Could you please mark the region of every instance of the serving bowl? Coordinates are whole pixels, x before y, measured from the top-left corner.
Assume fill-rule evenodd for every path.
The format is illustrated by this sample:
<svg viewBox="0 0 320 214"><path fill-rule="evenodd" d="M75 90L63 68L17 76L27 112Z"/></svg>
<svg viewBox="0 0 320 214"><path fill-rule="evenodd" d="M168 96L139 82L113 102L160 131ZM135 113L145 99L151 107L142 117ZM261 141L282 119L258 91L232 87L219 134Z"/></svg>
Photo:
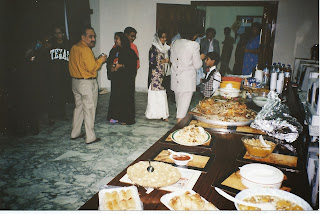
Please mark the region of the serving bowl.
<svg viewBox="0 0 320 214"><path fill-rule="evenodd" d="M243 79L244 78L236 77L222 77L222 79L221 77L222 81L231 81L240 82L241 83Z"/></svg>
<svg viewBox="0 0 320 214"><path fill-rule="evenodd" d="M263 96L254 96L253 99L253 101L257 106L262 107L267 103L268 98Z"/></svg>
<svg viewBox="0 0 320 214"><path fill-rule="evenodd" d="M169 157L170 157L171 161L172 159L176 165L180 165L183 166L187 165L189 161L193 160L193 155L189 154L190 153L178 152L173 153L175 154L171 153Z"/></svg>
<svg viewBox="0 0 320 214"><path fill-rule="evenodd" d="M281 187L284 177L284 175L282 171L275 167L265 164L254 163L250 164L247 164L241 167L240 168L240 172L241 180L242 184L248 188L273 188L278 189Z"/></svg>
<svg viewBox="0 0 320 214"><path fill-rule="evenodd" d="M281 203L285 201L289 202L294 203L302 208L303 210L308 211L312 210L312 208L305 200L294 194L282 190L270 188L255 188L253 189L246 189L239 192L235 197L237 199L242 200L250 198L254 196L268 196L277 197L280 199L284 199L275 203L277 210L295 210L293 209L297 207L288 207L289 203ZM237 210L254 210L253 207L243 207L243 206L236 203L235 202L235 206ZM243 209L243 208L247 208L248 209Z"/></svg>
<svg viewBox="0 0 320 214"><path fill-rule="evenodd" d="M232 88L232 85L229 83L226 88L220 88L219 91L220 95L226 97L238 97L240 93L240 90L235 88Z"/></svg>
<svg viewBox="0 0 320 214"><path fill-rule="evenodd" d="M249 155L255 158L264 158L270 155L273 151L276 148L277 144L274 138L272 137L267 136L263 136L263 138L267 145L269 145L269 147L264 146L260 141L259 136L257 135L254 135L250 136L243 136L241 139Z"/></svg>
<svg viewBox="0 0 320 214"><path fill-rule="evenodd" d="M241 82L233 81L222 81L220 84L220 88L226 88L227 84L232 84L232 87L236 89L240 89L241 85Z"/></svg>

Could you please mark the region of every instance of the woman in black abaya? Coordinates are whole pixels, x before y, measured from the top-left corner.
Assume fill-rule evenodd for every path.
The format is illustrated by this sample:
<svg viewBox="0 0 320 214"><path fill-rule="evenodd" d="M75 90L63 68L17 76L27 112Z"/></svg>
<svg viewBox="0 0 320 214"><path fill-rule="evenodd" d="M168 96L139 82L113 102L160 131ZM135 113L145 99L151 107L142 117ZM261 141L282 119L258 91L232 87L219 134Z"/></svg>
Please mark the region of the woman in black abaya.
<svg viewBox="0 0 320 214"><path fill-rule="evenodd" d="M119 123L123 125L129 125L135 123L135 104L134 100L135 88L135 78L137 71L137 56L135 52L130 48L130 43L125 34L121 32L117 32L114 37L115 47L111 49L107 62L107 67L108 79L111 80L111 92L108 113L107 120L111 123Z"/></svg>

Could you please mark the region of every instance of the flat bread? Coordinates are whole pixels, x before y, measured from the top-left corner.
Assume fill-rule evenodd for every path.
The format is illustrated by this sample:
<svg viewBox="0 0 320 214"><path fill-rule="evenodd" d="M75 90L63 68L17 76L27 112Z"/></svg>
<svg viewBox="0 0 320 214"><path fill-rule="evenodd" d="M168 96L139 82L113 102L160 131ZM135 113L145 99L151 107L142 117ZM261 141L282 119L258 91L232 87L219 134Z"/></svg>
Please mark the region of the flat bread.
<svg viewBox="0 0 320 214"><path fill-rule="evenodd" d="M178 182L181 177L181 174L178 169L169 164L158 162L152 161L151 164L154 168L154 172L148 172L147 169L148 165L149 167L149 162L145 161L141 161L129 167L128 166L127 172L129 179L136 184L141 185L139 186L158 188L171 185L177 182Z"/></svg>

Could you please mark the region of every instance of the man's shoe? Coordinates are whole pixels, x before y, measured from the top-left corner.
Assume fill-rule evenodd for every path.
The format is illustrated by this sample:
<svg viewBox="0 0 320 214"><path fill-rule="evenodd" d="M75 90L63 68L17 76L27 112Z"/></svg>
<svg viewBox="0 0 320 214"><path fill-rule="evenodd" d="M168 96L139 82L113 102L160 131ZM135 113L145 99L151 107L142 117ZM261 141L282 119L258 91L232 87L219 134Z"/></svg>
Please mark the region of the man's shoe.
<svg viewBox="0 0 320 214"><path fill-rule="evenodd" d="M86 144L90 144L95 143L101 141L101 138L97 138L93 141Z"/></svg>
<svg viewBox="0 0 320 214"><path fill-rule="evenodd" d="M84 138L85 136L85 134L80 134L80 135L74 138L71 138L71 140L76 140L80 138Z"/></svg>
<svg viewBox="0 0 320 214"><path fill-rule="evenodd" d="M109 91L105 88L103 89L99 92L100 95L105 94L109 93L107 92Z"/></svg>

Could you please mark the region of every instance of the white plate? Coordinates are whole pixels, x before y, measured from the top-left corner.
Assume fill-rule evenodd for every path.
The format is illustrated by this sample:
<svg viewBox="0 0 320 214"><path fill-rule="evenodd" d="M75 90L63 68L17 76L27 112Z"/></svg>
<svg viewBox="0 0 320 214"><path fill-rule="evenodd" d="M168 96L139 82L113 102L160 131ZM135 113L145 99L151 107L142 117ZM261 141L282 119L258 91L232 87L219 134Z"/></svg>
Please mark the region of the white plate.
<svg viewBox="0 0 320 214"><path fill-rule="evenodd" d="M224 126L243 126L250 125L254 120L255 119L246 120L248 121L235 122L231 122L216 120L209 119L204 116L193 115L193 117L199 121L204 122L210 124ZM195 112L196 112L195 109L197 108L194 108L190 111Z"/></svg>
<svg viewBox="0 0 320 214"><path fill-rule="evenodd" d="M177 191L163 195L160 199L161 203L162 203L170 210L174 210L169 204L169 202L173 197L182 195L187 191L188 191L192 194L196 194L196 192L192 190L182 190L184 191L180 190L182 191ZM201 197L205 202L205 203L209 203L205 198ZM218 208L217 210L219 210Z"/></svg>
<svg viewBox="0 0 320 214"><path fill-rule="evenodd" d="M258 188L254 189L247 189L243 190L237 194L235 198L241 200L257 195L266 195L275 196L292 202L295 203L301 207L306 211L313 210L311 206L303 199L298 196L288 192L282 190L270 188ZM237 203L235 203L237 210L240 210Z"/></svg>
<svg viewBox="0 0 320 214"><path fill-rule="evenodd" d="M99 193L99 210L108 210L105 205L106 205L106 201L105 194L106 192L110 192L117 191L118 193L122 190L126 191L130 189L132 190L133 197L135 201L136 205L136 209L134 210L143 210L143 205L140 199L137 187L135 186L131 186L129 187L120 187L105 189L100 190Z"/></svg>
<svg viewBox="0 0 320 214"><path fill-rule="evenodd" d="M175 135L179 135L179 132L183 131L180 129L181 130L177 130L172 133L172 140L178 144L186 146L195 146L202 145L206 143L211 140L211 136L206 130L205 133L207 134L207 138L204 142L200 142L192 145L188 144L186 144L179 142L176 138L175 140Z"/></svg>

